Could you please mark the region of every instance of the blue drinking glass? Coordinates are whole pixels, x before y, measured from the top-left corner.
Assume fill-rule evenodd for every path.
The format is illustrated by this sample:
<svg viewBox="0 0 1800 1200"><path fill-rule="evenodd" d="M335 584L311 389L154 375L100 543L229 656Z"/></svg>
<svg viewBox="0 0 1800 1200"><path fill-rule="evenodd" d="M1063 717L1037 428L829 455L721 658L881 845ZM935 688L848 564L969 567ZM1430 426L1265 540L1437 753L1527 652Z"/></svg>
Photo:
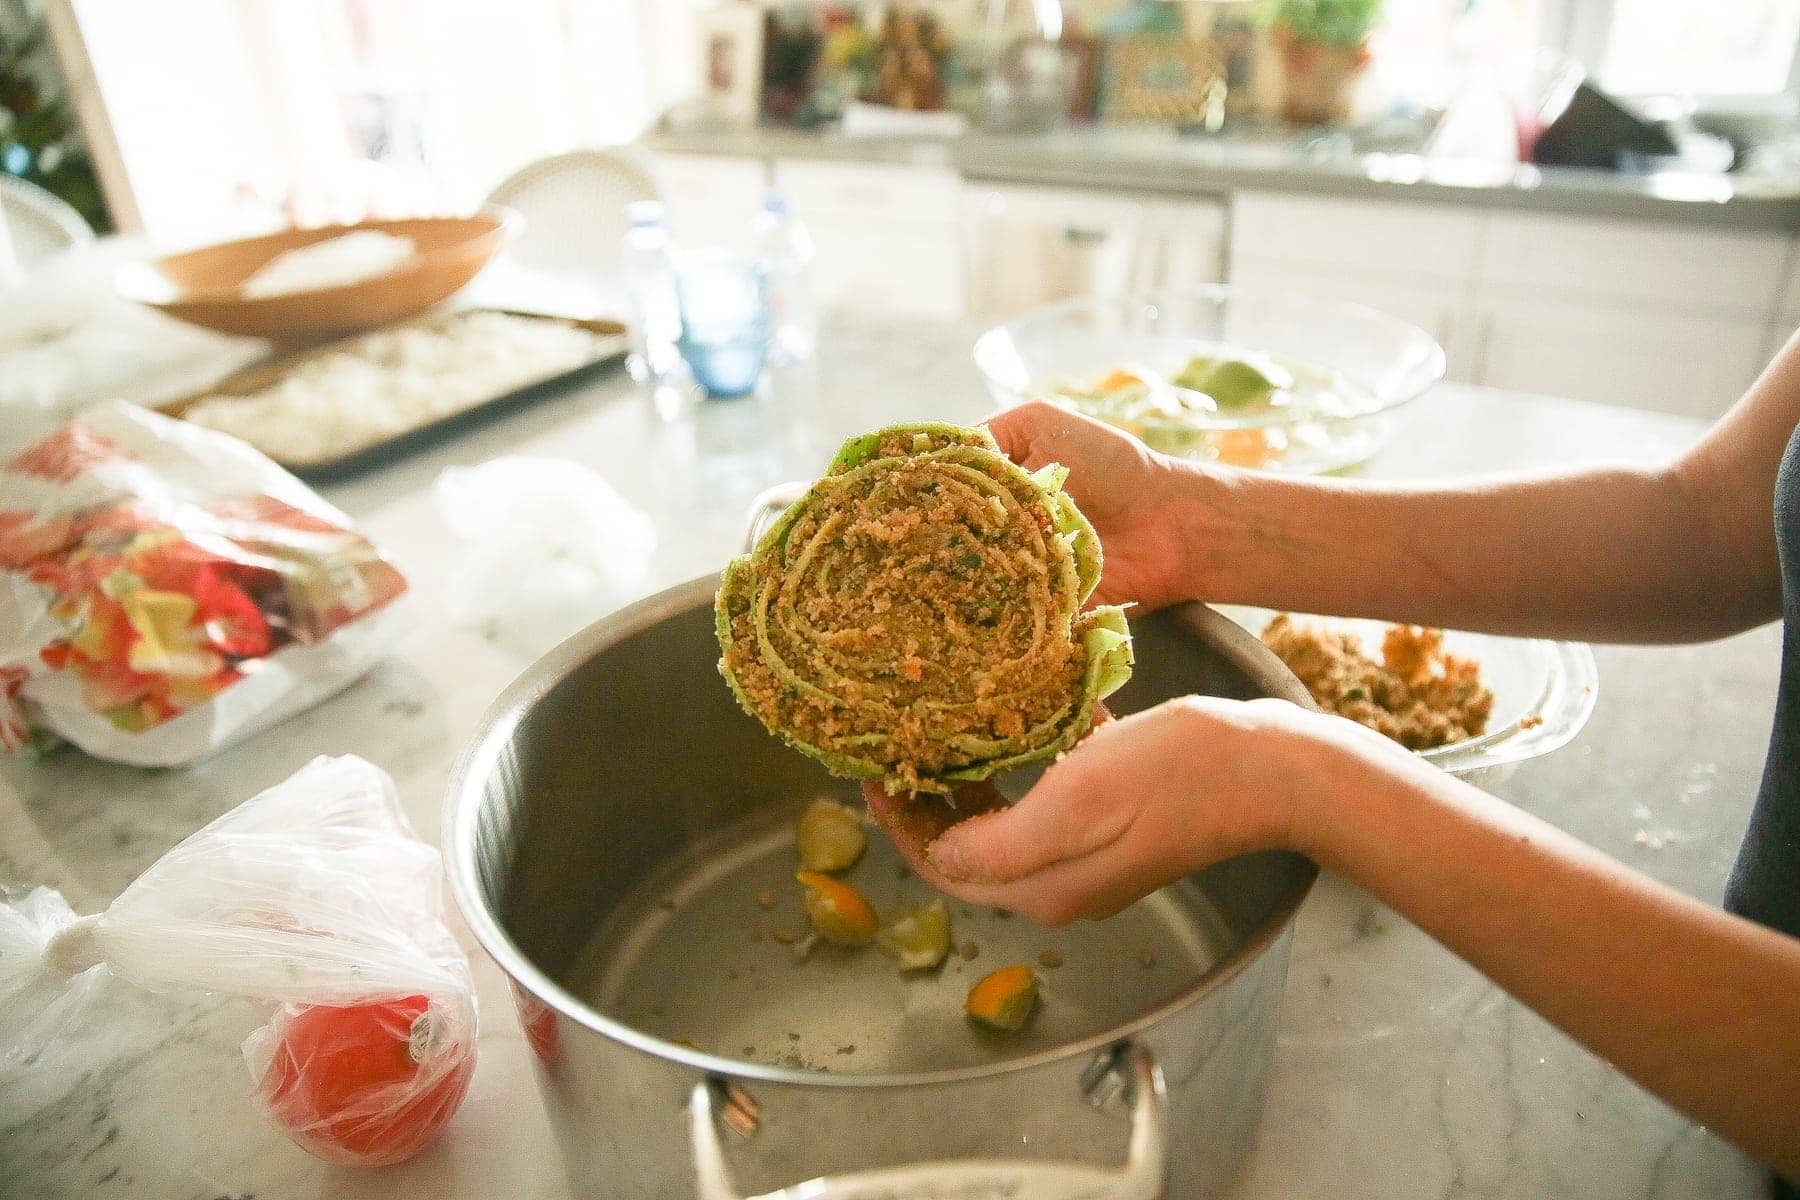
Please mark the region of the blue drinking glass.
<svg viewBox="0 0 1800 1200"><path fill-rule="evenodd" d="M765 366L771 330L766 273L760 262L718 250L685 255L676 268L676 286L682 326L678 347L695 380L710 397L740 396L753 390Z"/></svg>

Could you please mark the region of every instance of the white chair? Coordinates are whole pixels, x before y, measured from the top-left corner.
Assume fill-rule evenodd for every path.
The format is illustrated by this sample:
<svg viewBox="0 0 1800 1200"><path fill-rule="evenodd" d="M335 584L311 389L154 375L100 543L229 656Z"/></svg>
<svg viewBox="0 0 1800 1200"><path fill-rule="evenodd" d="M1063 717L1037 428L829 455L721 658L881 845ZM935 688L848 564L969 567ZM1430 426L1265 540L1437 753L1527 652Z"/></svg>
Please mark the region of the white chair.
<svg viewBox="0 0 1800 1200"><path fill-rule="evenodd" d="M43 261L72 247L92 242L96 235L73 207L42 187L0 172L0 221L4 221L16 262L27 273Z"/></svg>
<svg viewBox="0 0 1800 1200"><path fill-rule="evenodd" d="M636 153L619 149L581 149L544 158L524 166L493 189L487 202L513 208L525 216L525 229L507 251L512 260L524 268L562 273L575 272L606 281L617 280L627 225L625 209L632 201L661 198L654 176Z"/></svg>

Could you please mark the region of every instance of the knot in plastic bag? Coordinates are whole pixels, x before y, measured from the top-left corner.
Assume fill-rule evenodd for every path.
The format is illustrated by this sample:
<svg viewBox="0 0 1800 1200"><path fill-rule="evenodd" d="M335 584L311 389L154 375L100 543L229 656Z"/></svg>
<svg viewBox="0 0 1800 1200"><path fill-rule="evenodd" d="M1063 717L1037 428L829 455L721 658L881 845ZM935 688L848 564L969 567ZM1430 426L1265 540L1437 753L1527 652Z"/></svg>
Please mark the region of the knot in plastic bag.
<svg viewBox="0 0 1800 1200"><path fill-rule="evenodd" d="M51 935L43 950L44 967L66 979L71 978L104 962L105 958L98 936L101 914L91 914L77 918Z"/></svg>

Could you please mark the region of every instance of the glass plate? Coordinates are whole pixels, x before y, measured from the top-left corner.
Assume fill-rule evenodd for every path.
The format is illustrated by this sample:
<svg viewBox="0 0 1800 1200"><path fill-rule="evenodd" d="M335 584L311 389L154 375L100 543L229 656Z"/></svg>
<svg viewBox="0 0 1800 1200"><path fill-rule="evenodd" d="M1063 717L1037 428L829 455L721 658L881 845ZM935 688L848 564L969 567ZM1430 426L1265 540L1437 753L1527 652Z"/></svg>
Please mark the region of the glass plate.
<svg viewBox="0 0 1800 1200"><path fill-rule="evenodd" d="M1468 740L1417 752L1421 758L1459 776L1536 758L1566 745L1581 729L1592 714L1597 695L1598 673L1591 648L1579 643L1502 637L1447 629L1444 642L1446 652L1478 661L1482 683L1493 691L1495 699L1486 734ZM1389 622L1294 613L1294 621L1354 633L1366 652L1379 661L1381 641ZM1257 636L1276 613L1270 610L1245 606L1221 605L1215 607Z"/></svg>

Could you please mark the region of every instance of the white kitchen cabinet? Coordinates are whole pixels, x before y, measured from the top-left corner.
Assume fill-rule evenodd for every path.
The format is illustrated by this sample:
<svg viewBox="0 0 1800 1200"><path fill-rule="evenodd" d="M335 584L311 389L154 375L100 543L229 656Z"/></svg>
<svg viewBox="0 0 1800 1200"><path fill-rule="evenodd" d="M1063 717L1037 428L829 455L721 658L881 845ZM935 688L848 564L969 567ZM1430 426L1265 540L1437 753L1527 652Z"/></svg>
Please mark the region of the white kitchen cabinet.
<svg viewBox="0 0 1800 1200"><path fill-rule="evenodd" d="M955 171L944 167L862 163L778 160L774 169L775 182L805 220L873 226L895 225L928 229L954 228L961 216L962 180Z"/></svg>
<svg viewBox="0 0 1800 1200"><path fill-rule="evenodd" d="M1342 273L1373 272L1382 279L1415 277L1465 285L1478 271L1485 228L1485 213L1447 206L1245 191L1234 194L1232 204L1231 259L1275 260Z"/></svg>
<svg viewBox="0 0 1800 1200"><path fill-rule="evenodd" d="M970 188L965 197L969 310L986 319L1002 320L1043 304L1084 295L1110 295L1171 285L1219 281L1223 274L1225 211L1222 202L1167 201L1121 193L1008 185Z"/></svg>
<svg viewBox="0 0 1800 1200"><path fill-rule="evenodd" d="M773 178L812 233L818 249L814 270L815 289L822 304L878 314L955 318L964 312L964 263L961 233L962 181L957 172L943 167L777 160Z"/></svg>
<svg viewBox="0 0 1800 1200"><path fill-rule="evenodd" d="M672 234L679 244L695 247L720 247L747 251L753 239L752 224L769 183L767 167L760 159L724 155L662 154L655 159L656 174L668 208Z"/></svg>
<svg viewBox="0 0 1800 1200"><path fill-rule="evenodd" d="M1788 281L1789 237L1769 232L1707 229L1666 223L1498 212L1490 220L1476 302L1475 376L1488 385L1640 407L1709 419L1721 415L1754 379L1767 359L1770 324Z"/></svg>
<svg viewBox="0 0 1800 1200"><path fill-rule="evenodd" d="M1485 215L1445 207L1252 192L1233 196L1228 273L1233 284L1368 306L1418 325L1446 349L1448 378L1466 383L1478 380L1470 352L1471 307L1485 231Z"/></svg>
<svg viewBox="0 0 1800 1200"><path fill-rule="evenodd" d="M1233 282L1367 304L1421 325L1445 346L1451 379L1707 417L1723 412L1762 367L1785 287L1800 313L1800 281L1789 282L1790 239L1783 234L1698 228L1674 224L1245 192L1234 197L1230 271Z"/></svg>
<svg viewBox="0 0 1800 1200"><path fill-rule="evenodd" d="M1585 298L1677 312L1741 313L1762 320L1777 306L1786 281L1789 239L1781 234L1756 231L1714 230L1667 223L1497 212L1490 217L1479 276L1485 288L1526 289L1566 300Z"/></svg>
<svg viewBox="0 0 1800 1200"><path fill-rule="evenodd" d="M956 318L962 314L963 275L953 231L947 244L944 234L899 230L885 232L850 229L832 223L809 223L817 251L813 274L815 294L820 305L867 314Z"/></svg>
<svg viewBox="0 0 1800 1200"><path fill-rule="evenodd" d="M1771 323L1763 345L1762 359L1765 364L1776 356L1800 328L1800 313L1784 313L1777 316Z"/></svg>
<svg viewBox="0 0 1800 1200"><path fill-rule="evenodd" d="M1152 286L1171 286L1187 284L1223 282L1226 277L1228 211L1225 197L1178 201L1158 200L1150 204L1151 258L1145 273L1145 282Z"/></svg>
<svg viewBox="0 0 1800 1200"><path fill-rule="evenodd" d="M1116 294L1145 286L1150 205L1134 198L1072 190L1010 186L971 188L965 196L968 311L984 319L1005 320L1044 303L1089 294Z"/></svg>
<svg viewBox="0 0 1800 1200"><path fill-rule="evenodd" d="M1266 291L1367 306L1416 325L1434 337L1446 350L1448 379L1471 383L1478 378L1470 350L1470 302L1466 286L1372 271L1334 271L1257 257L1237 257L1232 261L1231 280L1235 285Z"/></svg>
<svg viewBox="0 0 1800 1200"><path fill-rule="evenodd" d="M1563 299L1548 294L1484 298L1478 318L1474 374L1484 385L1709 418L1718 416L1754 379L1763 364L1764 325L1737 317L1667 311Z"/></svg>
<svg viewBox="0 0 1800 1200"><path fill-rule="evenodd" d="M1800 240L1791 242L1785 261L1785 285L1782 298L1768 325L1764 347L1764 359L1771 359L1800 328Z"/></svg>

